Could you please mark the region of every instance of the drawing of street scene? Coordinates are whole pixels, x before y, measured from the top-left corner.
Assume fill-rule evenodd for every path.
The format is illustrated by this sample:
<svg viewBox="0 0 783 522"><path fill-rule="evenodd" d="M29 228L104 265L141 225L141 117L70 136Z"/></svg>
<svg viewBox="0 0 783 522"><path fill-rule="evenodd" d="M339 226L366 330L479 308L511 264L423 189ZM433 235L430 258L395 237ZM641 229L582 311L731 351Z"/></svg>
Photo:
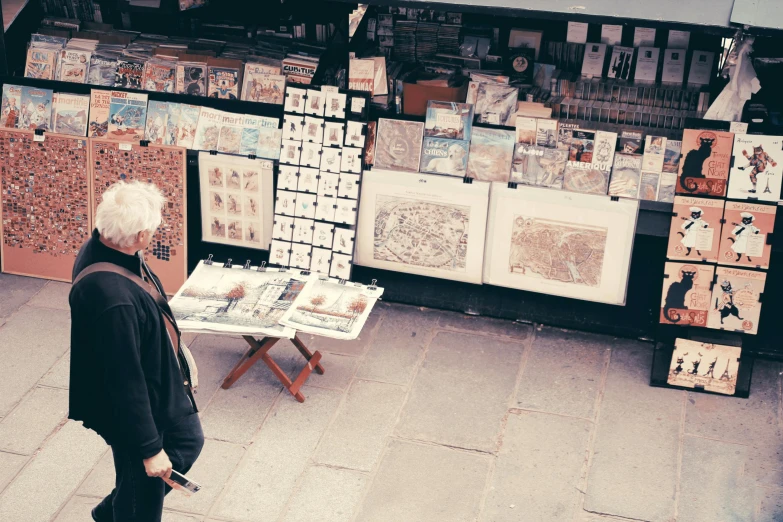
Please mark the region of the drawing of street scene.
<svg viewBox="0 0 783 522"><path fill-rule="evenodd" d="M355 329L357 336L365 320L358 321L359 317L366 317L376 300L365 295L362 288L350 285L340 284L335 281L317 280L306 293L301 295L291 312L290 317L286 317L285 324L297 329L308 327L326 330L333 332L352 333Z"/></svg>

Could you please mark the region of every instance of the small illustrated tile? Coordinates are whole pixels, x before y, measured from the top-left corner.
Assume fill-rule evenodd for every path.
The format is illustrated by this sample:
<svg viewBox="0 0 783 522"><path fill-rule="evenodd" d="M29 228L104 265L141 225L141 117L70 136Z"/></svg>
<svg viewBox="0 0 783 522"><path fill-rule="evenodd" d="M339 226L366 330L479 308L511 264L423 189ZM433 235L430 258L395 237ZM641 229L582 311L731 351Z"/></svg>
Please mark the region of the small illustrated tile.
<svg viewBox="0 0 783 522"><path fill-rule="evenodd" d="M346 100L347 98L346 94L342 93L329 92L326 96L325 115L327 117L341 119L345 119Z"/></svg>
<svg viewBox="0 0 783 522"><path fill-rule="evenodd" d="M335 252L347 254L352 254L354 249L355 231L350 229L336 227L334 233L334 239L332 248Z"/></svg>
<svg viewBox="0 0 783 522"><path fill-rule="evenodd" d="M289 266L290 254L292 244L288 242L277 240L273 240L270 248L269 263L272 264L282 266Z"/></svg>
<svg viewBox="0 0 783 522"><path fill-rule="evenodd" d="M307 116L305 119L303 136L303 140L315 143L322 143L324 135L324 119Z"/></svg>
<svg viewBox="0 0 783 522"><path fill-rule="evenodd" d="M326 221L334 221L335 210L337 201L337 197L325 196L319 196L315 219Z"/></svg>
<svg viewBox="0 0 783 522"><path fill-rule="evenodd" d="M320 248L313 247L311 254L311 258L310 271L312 272L329 275L330 265L332 253L330 249Z"/></svg>
<svg viewBox="0 0 783 522"><path fill-rule="evenodd" d="M296 88L288 86L286 89L285 96L284 111L293 113L302 114L304 113L306 97L306 90L304 89Z"/></svg>
<svg viewBox="0 0 783 522"><path fill-rule="evenodd" d="M311 219L315 218L316 205L315 204L317 200L316 194L312 194L298 193L296 200L296 209L295 216L297 217Z"/></svg>
<svg viewBox="0 0 783 522"><path fill-rule="evenodd" d="M340 122L325 122L324 137L323 142L324 146L337 147L343 147L344 123Z"/></svg>
<svg viewBox="0 0 783 522"><path fill-rule="evenodd" d="M361 117L364 116L367 109L367 102L366 98L358 96L352 96L350 102L350 109L352 116L356 117L357 116Z"/></svg>
<svg viewBox="0 0 783 522"><path fill-rule="evenodd" d="M291 266L305 270L309 270L310 264L311 246L307 244L301 244L293 243L291 246L291 250L290 266Z"/></svg>
<svg viewBox="0 0 783 522"><path fill-rule="evenodd" d="M292 236L294 225L294 218L292 217L276 214L274 218L273 234L272 235L273 239L291 242Z"/></svg>
<svg viewBox="0 0 783 522"><path fill-rule="evenodd" d="M283 123L282 134L283 139L288 140L303 140L303 129L305 120L302 116L293 114L285 114Z"/></svg>
<svg viewBox="0 0 783 522"><path fill-rule="evenodd" d="M361 148L347 147L342 148L342 162L341 171L346 172L360 174L362 170L361 156L362 150Z"/></svg>
<svg viewBox="0 0 783 522"><path fill-rule="evenodd" d="M302 142L293 140L282 140L281 145L281 152L279 161L282 163L292 165L298 165L300 161L300 155L302 146Z"/></svg>
<svg viewBox="0 0 783 522"><path fill-rule="evenodd" d="M287 216L295 216L297 193L278 189L276 196L276 200L275 213Z"/></svg>
<svg viewBox="0 0 783 522"><path fill-rule="evenodd" d="M300 167L299 172L299 176L298 189L300 192L317 193L319 180L319 173L318 169L304 167Z"/></svg>
<svg viewBox="0 0 783 522"><path fill-rule="evenodd" d="M345 138L345 145L348 146L363 148L365 143L365 128L366 124L361 122L347 121L347 130Z"/></svg>
<svg viewBox="0 0 783 522"><path fill-rule="evenodd" d="M341 148L326 147L322 149L321 160L321 169L324 171L336 173L340 172L341 164L342 152Z"/></svg>
<svg viewBox="0 0 783 522"><path fill-rule="evenodd" d="M340 175L338 174L321 171L318 189L318 195L333 196L337 196L338 184L340 181Z"/></svg>
<svg viewBox="0 0 783 522"><path fill-rule="evenodd" d="M290 165L279 165L278 182L277 189L292 190L297 190L298 180L298 167Z"/></svg>
<svg viewBox="0 0 783 522"><path fill-rule="evenodd" d="M305 114L316 116L323 116L324 112L326 93L318 90L311 89L307 91L307 102L304 110Z"/></svg>
<svg viewBox="0 0 783 522"><path fill-rule="evenodd" d="M330 267L330 271L329 275L332 277L336 277L340 279L350 279L352 256L336 253L332 253L332 261Z"/></svg>
<svg viewBox="0 0 783 522"><path fill-rule="evenodd" d="M296 218L294 221L293 240L294 242L311 244L313 237L314 222L312 219Z"/></svg>
<svg viewBox="0 0 783 522"><path fill-rule="evenodd" d="M338 197L343 198L358 199L359 195L359 189L360 175L358 174L341 173L338 188Z"/></svg>
<svg viewBox="0 0 783 522"><path fill-rule="evenodd" d="M314 222L313 240L312 243L315 247L321 247L331 249L332 245L335 226L330 223Z"/></svg>
<svg viewBox="0 0 783 522"><path fill-rule="evenodd" d="M309 167L318 168L320 167L321 159L321 149L322 147L320 143L303 142L301 152L300 165Z"/></svg>
<svg viewBox="0 0 783 522"><path fill-rule="evenodd" d="M335 211L334 222L346 224L352 226L356 224L357 212L357 201L346 199L337 199L337 207Z"/></svg>

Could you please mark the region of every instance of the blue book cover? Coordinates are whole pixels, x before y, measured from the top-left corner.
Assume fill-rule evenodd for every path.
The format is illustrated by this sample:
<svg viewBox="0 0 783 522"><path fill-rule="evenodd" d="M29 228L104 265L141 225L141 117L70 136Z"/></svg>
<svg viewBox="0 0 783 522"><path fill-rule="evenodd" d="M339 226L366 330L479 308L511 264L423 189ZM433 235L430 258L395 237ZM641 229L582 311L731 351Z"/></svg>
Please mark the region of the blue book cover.
<svg viewBox="0 0 783 522"><path fill-rule="evenodd" d="M458 177L466 177L467 169L469 151L469 141L463 140L456 140L440 138L424 137L420 167L420 172L448 175Z"/></svg>
<svg viewBox="0 0 783 522"><path fill-rule="evenodd" d="M45 89L33 87L22 87L20 112L18 122L18 128L25 129L39 129L47 131L51 130L50 127L52 108L53 91L49 89Z"/></svg>
<svg viewBox="0 0 783 522"><path fill-rule="evenodd" d="M257 155L257 151L260 137L261 117L250 115L245 115L242 125L242 132L240 144L240 149L239 153L243 155Z"/></svg>
<svg viewBox="0 0 783 522"><path fill-rule="evenodd" d="M469 141L471 138L471 130L474 113L474 109L473 104L437 101L429 101L427 107L424 134L425 137L435 137Z"/></svg>

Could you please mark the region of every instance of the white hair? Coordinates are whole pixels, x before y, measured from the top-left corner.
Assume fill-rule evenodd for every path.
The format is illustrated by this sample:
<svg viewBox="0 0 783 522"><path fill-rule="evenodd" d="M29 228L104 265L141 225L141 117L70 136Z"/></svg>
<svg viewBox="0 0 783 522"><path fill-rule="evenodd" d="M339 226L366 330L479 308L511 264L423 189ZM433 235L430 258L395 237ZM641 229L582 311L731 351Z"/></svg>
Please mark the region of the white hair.
<svg viewBox="0 0 783 522"><path fill-rule="evenodd" d="M162 222L162 211L165 199L161 191L154 184L135 181L129 182L119 181L103 193L102 200L97 207L95 225L102 237L122 248L131 247L136 241L138 234L145 231L155 232Z"/></svg>

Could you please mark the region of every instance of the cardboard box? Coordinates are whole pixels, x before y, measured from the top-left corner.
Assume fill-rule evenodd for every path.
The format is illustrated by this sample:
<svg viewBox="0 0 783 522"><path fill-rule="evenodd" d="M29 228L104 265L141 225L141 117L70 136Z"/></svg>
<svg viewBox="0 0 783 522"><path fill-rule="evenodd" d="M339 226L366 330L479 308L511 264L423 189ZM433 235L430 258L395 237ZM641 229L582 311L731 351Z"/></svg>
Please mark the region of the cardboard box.
<svg viewBox="0 0 783 522"><path fill-rule="evenodd" d="M427 102L430 100L465 103L468 87L468 82L464 81L463 85L456 87L437 87L404 82L403 91L403 113L409 115L426 116Z"/></svg>

